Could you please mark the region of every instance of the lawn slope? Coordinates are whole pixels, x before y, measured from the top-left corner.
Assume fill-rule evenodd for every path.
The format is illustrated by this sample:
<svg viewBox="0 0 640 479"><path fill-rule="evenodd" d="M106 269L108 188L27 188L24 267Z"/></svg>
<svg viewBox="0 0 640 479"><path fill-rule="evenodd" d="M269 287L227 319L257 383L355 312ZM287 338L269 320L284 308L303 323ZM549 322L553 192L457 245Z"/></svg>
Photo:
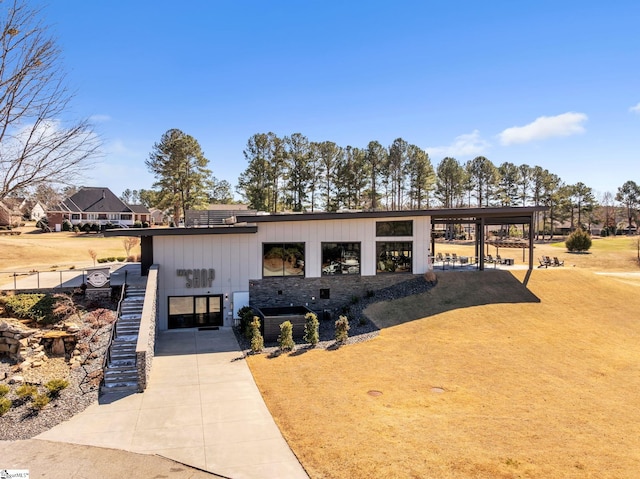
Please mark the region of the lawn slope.
<svg viewBox="0 0 640 479"><path fill-rule="evenodd" d="M633 478L640 469L640 322L636 319L640 303L637 287L573 268L533 271L525 290L522 285L526 272L440 273L438 287L425 294L369 307L368 313L383 327L379 338L333 351L312 351L301 355L272 358L262 355L247 358L258 385L278 425L312 478L383 478L387 477L480 478L550 477L559 478Z"/></svg>

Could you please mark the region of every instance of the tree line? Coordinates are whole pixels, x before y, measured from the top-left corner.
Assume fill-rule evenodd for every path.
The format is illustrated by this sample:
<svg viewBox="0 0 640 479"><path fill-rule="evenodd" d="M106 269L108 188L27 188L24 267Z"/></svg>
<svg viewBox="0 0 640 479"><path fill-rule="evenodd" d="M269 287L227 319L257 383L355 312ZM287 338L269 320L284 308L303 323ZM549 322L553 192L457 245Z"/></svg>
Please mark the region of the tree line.
<svg viewBox="0 0 640 479"><path fill-rule="evenodd" d="M564 183L559 176L539 166L519 165L509 162L495 165L483 155L462 163L452 157L445 157L434 167L427 152L399 137L386 147L373 140L364 148L350 146L342 147L331 141L313 142L298 132L281 138L271 132L255 134L248 141L243 154L249 164L239 178L236 190L252 208L269 212L290 211L336 211L342 209L387 210L416 209L437 207L546 206L546 210L539 219L543 228L550 228L554 222L569 220L574 227L590 224L597 220L591 216L597 203L593 190L581 182L572 185Z"/></svg>

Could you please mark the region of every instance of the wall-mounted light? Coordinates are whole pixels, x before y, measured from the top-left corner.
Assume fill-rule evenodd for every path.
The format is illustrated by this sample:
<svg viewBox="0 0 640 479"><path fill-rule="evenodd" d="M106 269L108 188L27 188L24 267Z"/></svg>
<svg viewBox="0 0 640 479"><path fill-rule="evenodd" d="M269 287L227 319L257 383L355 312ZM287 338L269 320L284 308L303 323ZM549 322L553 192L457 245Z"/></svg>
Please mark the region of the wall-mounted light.
<svg viewBox="0 0 640 479"><path fill-rule="evenodd" d="M224 296L226 302L227 300L228 302L229 296L226 292L225 294L225 298Z"/></svg>

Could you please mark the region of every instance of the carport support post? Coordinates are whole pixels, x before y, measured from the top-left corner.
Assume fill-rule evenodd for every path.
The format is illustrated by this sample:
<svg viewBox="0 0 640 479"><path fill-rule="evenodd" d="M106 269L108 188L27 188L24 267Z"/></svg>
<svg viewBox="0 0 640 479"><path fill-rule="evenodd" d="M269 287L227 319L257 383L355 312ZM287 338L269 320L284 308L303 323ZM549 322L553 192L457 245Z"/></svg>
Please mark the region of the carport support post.
<svg viewBox="0 0 640 479"><path fill-rule="evenodd" d="M533 212L530 217L529 230L529 270L533 270L534 252L533 250L534 246L534 229Z"/></svg>
<svg viewBox="0 0 640 479"><path fill-rule="evenodd" d="M484 258L485 236L485 228L484 217L481 216L480 220L479 231L479 243L480 247L479 264L479 270L484 271Z"/></svg>

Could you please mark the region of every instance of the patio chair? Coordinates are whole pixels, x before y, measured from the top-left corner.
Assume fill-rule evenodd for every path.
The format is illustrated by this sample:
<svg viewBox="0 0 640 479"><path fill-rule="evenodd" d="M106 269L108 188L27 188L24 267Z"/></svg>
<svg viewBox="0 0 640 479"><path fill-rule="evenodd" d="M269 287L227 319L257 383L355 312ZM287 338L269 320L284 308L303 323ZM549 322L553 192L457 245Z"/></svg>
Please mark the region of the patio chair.
<svg viewBox="0 0 640 479"><path fill-rule="evenodd" d="M496 257L495 262L498 264L503 264L503 261L500 255L498 254Z"/></svg>
<svg viewBox="0 0 640 479"><path fill-rule="evenodd" d="M542 268L543 267L547 268L549 265L544 256L539 258L539 264L538 268Z"/></svg>
<svg viewBox="0 0 640 479"><path fill-rule="evenodd" d="M444 260L442 253L441 254L440 252L436 254L435 261L441 262L445 261Z"/></svg>
<svg viewBox="0 0 640 479"><path fill-rule="evenodd" d="M485 262L488 263L494 263L496 262L494 258L493 258L491 254L490 254L485 257Z"/></svg>
<svg viewBox="0 0 640 479"><path fill-rule="evenodd" d="M553 260L553 266L559 267L560 266L564 266L564 260L559 260L558 257L554 257Z"/></svg>

